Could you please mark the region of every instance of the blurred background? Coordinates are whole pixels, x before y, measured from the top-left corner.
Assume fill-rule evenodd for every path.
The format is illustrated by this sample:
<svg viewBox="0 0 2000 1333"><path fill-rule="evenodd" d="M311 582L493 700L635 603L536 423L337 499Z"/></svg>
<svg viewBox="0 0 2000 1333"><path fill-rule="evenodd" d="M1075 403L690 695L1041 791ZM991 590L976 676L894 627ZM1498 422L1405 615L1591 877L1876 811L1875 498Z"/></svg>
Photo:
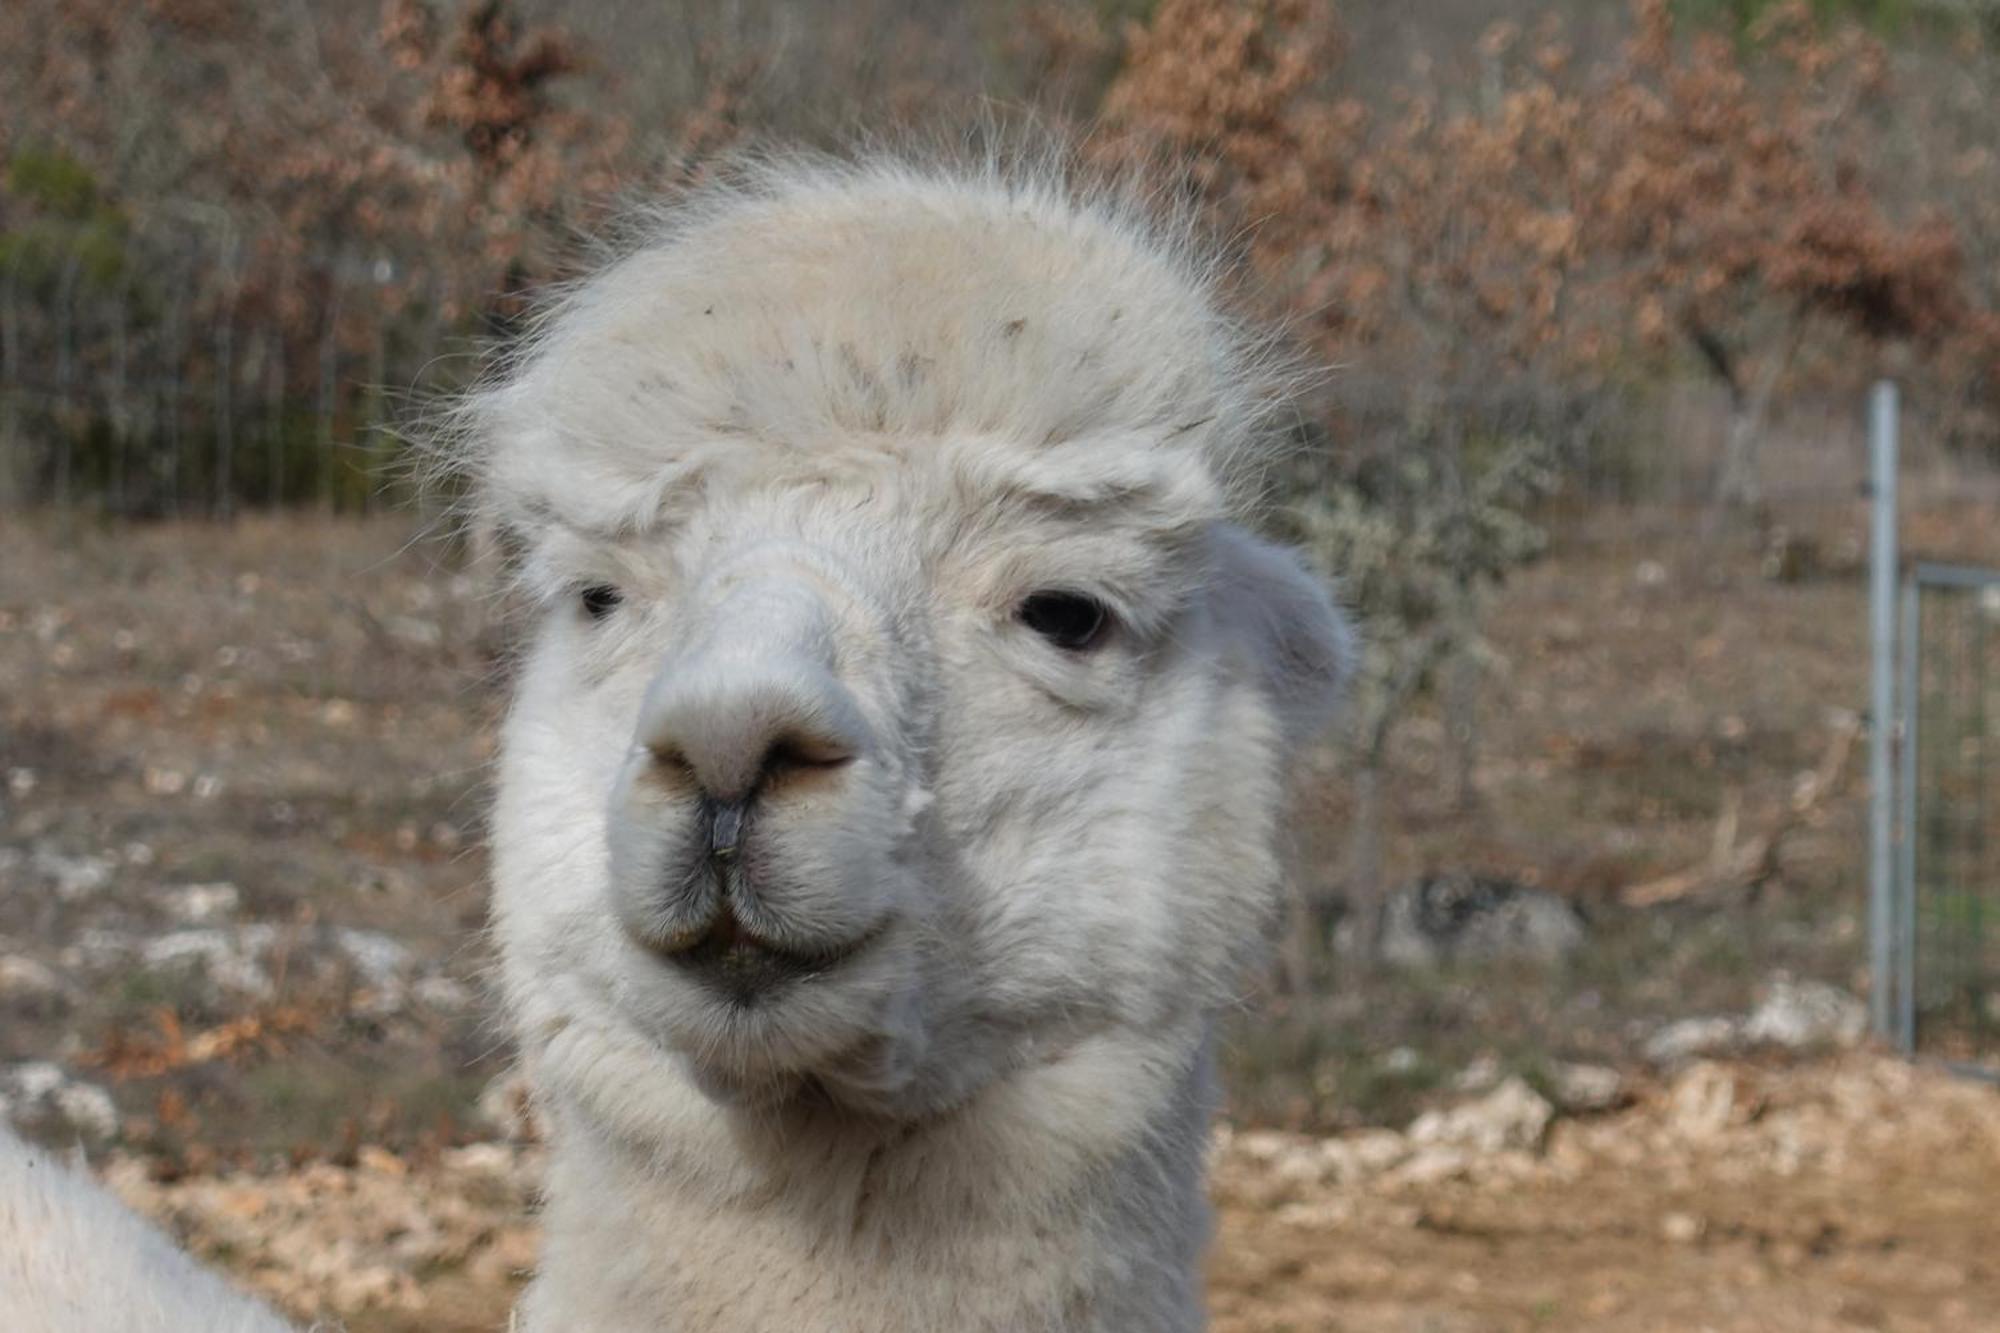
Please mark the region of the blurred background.
<svg viewBox="0 0 2000 1333"><path fill-rule="evenodd" d="M1242 304L1331 371L1304 395L1267 521L1335 576L1369 643L1348 719L1311 760L1294 820L1302 867L1276 967L1231 1026L1213 1302L1217 1329L2000 1329L2000 1095L1975 1075L2000 1063L2000 586L1975 579L1909 621L1924 712L1899 853L1925 888L1908 928L1923 1024L1912 1063L1869 1041L1868 386L1898 385L1903 562L2000 567L2000 6L1993 0L1441 0L1333 5L1303 0L363 0L6 0L0 17L0 689L0 1111L47 1140L83 1143L124 1195L289 1310L361 1330L498 1328L533 1247L534 1128L486 1001L481 816L509 635L472 541L416 486L423 407L459 388L630 203L690 185L745 146L1062 138L1084 170L1135 171L1234 251Z"/></svg>

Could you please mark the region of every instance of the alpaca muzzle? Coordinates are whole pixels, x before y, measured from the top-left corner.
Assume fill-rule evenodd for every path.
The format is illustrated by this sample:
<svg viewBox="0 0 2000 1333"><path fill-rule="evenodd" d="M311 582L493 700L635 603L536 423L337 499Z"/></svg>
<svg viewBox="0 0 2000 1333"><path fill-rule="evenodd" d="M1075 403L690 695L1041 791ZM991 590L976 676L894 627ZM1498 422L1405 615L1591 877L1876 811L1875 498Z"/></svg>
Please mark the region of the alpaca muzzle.
<svg viewBox="0 0 2000 1333"><path fill-rule="evenodd" d="M854 771L869 758L875 742L854 696L835 674L832 616L819 594L800 578L768 577L736 584L701 617L692 649L671 658L650 687L640 713L634 749L614 802L611 840L614 900L629 936L704 988L746 1004L781 986L824 973L866 945L880 915L811 863L811 834L866 818L868 802Z"/></svg>

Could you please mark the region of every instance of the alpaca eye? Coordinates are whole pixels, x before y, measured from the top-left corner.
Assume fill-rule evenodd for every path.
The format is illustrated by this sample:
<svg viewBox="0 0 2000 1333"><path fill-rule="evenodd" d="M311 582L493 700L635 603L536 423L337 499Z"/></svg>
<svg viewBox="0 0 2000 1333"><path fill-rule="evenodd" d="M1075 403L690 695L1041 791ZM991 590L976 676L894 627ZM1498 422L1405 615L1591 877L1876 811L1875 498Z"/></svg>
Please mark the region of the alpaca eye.
<svg viewBox="0 0 2000 1333"><path fill-rule="evenodd" d="M1086 595L1064 591L1044 591L1032 594L1023 601L1017 613L1020 622L1056 647L1072 652L1087 652L1101 644L1111 623L1110 615L1102 603Z"/></svg>
<svg viewBox="0 0 2000 1333"><path fill-rule="evenodd" d="M583 589L579 594L579 601L587 615L594 621L602 621L624 600L621 591L612 585L594 585Z"/></svg>

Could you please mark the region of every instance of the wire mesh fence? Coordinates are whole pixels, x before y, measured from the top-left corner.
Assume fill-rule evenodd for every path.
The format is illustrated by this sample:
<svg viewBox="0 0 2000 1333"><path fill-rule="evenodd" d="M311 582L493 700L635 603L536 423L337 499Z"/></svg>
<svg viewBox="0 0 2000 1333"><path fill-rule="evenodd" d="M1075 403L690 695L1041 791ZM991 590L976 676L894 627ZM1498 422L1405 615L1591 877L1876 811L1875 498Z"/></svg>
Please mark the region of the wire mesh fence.
<svg viewBox="0 0 2000 1333"><path fill-rule="evenodd" d="M108 235L68 233L0 248L0 500L30 500L115 514L221 516L243 506L312 505L336 513L368 510L397 498L394 431L413 385L443 386L465 361L448 355L468 330L468 309L440 272L387 250L355 245L302 247L289 237L258 241L191 228L135 229Z"/></svg>
<svg viewBox="0 0 2000 1333"><path fill-rule="evenodd" d="M1922 1053L1980 1065L2000 1065L2000 572L1920 563L1908 578L1904 592L1904 702L1902 920L1902 1035L1907 1046Z"/></svg>

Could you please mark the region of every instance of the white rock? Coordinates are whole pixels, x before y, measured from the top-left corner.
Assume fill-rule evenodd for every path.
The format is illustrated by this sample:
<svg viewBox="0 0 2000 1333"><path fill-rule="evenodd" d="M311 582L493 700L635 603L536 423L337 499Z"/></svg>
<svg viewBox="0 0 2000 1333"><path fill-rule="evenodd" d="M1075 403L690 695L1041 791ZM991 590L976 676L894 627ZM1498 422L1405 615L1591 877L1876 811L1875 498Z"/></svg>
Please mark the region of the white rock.
<svg viewBox="0 0 2000 1333"><path fill-rule="evenodd" d="M1320 1170L1326 1179L1347 1185L1374 1178L1408 1160L1412 1152L1409 1141L1392 1129L1363 1129L1336 1139L1324 1139L1320 1145Z"/></svg>
<svg viewBox="0 0 2000 1333"><path fill-rule="evenodd" d="M1431 1185L1464 1177L1471 1169L1473 1157L1465 1147L1451 1145L1434 1145L1421 1149L1391 1172L1390 1178L1393 1184L1415 1186Z"/></svg>
<svg viewBox="0 0 2000 1333"><path fill-rule="evenodd" d="M1771 1044L1794 1050L1826 1046L1852 1046L1864 1038L1868 1022L1867 1008L1858 998L1836 987L1815 981L1796 981L1781 977L1773 982L1766 996L1744 1025L1742 1036L1746 1042Z"/></svg>
<svg viewBox="0 0 2000 1333"><path fill-rule="evenodd" d="M159 896L160 904L168 914L185 923L202 924L233 917L240 907L241 893L235 885L222 882L178 886L163 891Z"/></svg>
<svg viewBox="0 0 2000 1333"><path fill-rule="evenodd" d="M1568 1112L1597 1112L1611 1109L1621 1101L1624 1093L1624 1080L1618 1070L1610 1067L1576 1063L1556 1062L1549 1069L1551 1089L1559 1106Z"/></svg>
<svg viewBox="0 0 2000 1333"><path fill-rule="evenodd" d="M1277 1131L1255 1129L1236 1132L1231 1138L1230 1147L1236 1154L1261 1165L1268 1165L1290 1151L1294 1142L1294 1136Z"/></svg>
<svg viewBox="0 0 2000 1333"><path fill-rule="evenodd" d="M1736 1019L1725 1017L1679 1019L1660 1028L1645 1043L1643 1054L1648 1061L1656 1065L1671 1065L1699 1056L1717 1053L1735 1047L1742 1039L1742 1023Z"/></svg>
<svg viewBox="0 0 2000 1333"><path fill-rule="evenodd" d="M0 997L37 997L61 993L62 987L60 979L54 971L38 961L24 955L0 956Z"/></svg>
<svg viewBox="0 0 2000 1333"><path fill-rule="evenodd" d="M1466 1066L1453 1080L1453 1090L1463 1094L1473 1094L1485 1092L1499 1083L1505 1073L1498 1059L1490 1053L1482 1053Z"/></svg>
<svg viewBox="0 0 2000 1333"><path fill-rule="evenodd" d="M1674 1244L1690 1244L1698 1240L1706 1229L1700 1218L1684 1212L1673 1212L1664 1215L1661 1220L1661 1233L1663 1238Z"/></svg>
<svg viewBox="0 0 2000 1333"><path fill-rule="evenodd" d="M1407 1135L1413 1145L1461 1147L1485 1154L1511 1149L1538 1149L1555 1112L1553 1106L1518 1077L1511 1077L1482 1098L1449 1109L1426 1112L1411 1125Z"/></svg>
<svg viewBox="0 0 2000 1333"><path fill-rule="evenodd" d="M117 1131L119 1121L115 1104L107 1092L94 1084L70 1078L58 1065L34 1060L0 1070L0 1114L21 1123L57 1121L72 1132L107 1139Z"/></svg>
<svg viewBox="0 0 2000 1333"><path fill-rule="evenodd" d="M100 856L68 856L44 847L36 851L31 858L31 868L54 885L58 897L65 901L72 901L94 894L110 883L116 863L109 858Z"/></svg>
<svg viewBox="0 0 2000 1333"><path fill-rule="evenodd" d="M474 996L470 988L452 978L440 975L431 975L420 979L411 989L411 995L418 1002L431 1009L448 1013L461 1011L473 1005Z"/></svg>
<svg viewBox="0 0 2000 1333"><path fill-rule="evenodd" d="M162 968L198 964L208 981L222 989L265 997L273 992L273 984L261 958L275 937L275 929L267 925L252 925L232 931L214 927L193 927L177 930L143 944L139 950L142 962L149 967Z"/></svg>
<svg viewBox="0 0 2000 1333"><path fill-rule="evenodd" d="M1671 1086L1667 1104L1667 1124L1682 1137L1692 1139L1713 1138L1731 1126L1738 1118L1739 1097L1736 1076L1725 1067L1711 1062L1700 1062L1687 1069Z"/></svg>
<svg viewBox="0 0 2000 1333"><path fill-rule="evenodd" d="M1323 1178L1336 1183L1350 1184L1365 1181L1392 1169L1410 1157L1413 1148L1403 1134L1387 1129L1367 1129L1321 1141L1317 1150Z"/></svg>
<svg viewBox="0 0 2000 1333"><path fill-rule="evenodd" d="M77 1081L69 1081L53 1093L49 1100L55 1110L67 1124L95 1137L108 1138L115 1134L120 1123L114 1101L104 1089L96 1085Z"/></svg>
<svg viewBox="0 0 2000 1333"><path fill-rule="evenodd" d="M1360 1131L1341 1140L1346 1144L1352 1159L1363 1172L1374 1173L1387 1169L1408 1156L1411 1150L1407 1137L1393 1130L1375 1129Z"/></svg>
<svg viewBox="0 0 2000 1333"><path fill-rule="evenodd" d="M411 963L412 955L408 946L381 932L342 927L332 930L332 939L335 945L354 967L361 980L370 987L387 988L395 984Z"/></svg>
<svg viewBox="0 0 2000 1333"><path fill-rule="evenodd" d="M1329 1178L1329 1166L1314 1145L1302 1144L1295 1145L1268 1164L1268 1173L1272 1179L1289 1185L1313 1187L1323 1184Z"/></svg>
<svg viewBox="0 0 2000 1333"><path fill-rule="evenodd" d="M60 951L59 960L65 968L73 970L96 970L124 964L136 951L137 941L126 933L102 927L90 927L81 931L71 943Z"/></svg>
<svg viewBox="0 0 2000 1333"><path fill-rule="evenodd" d="M18 1102L38 1102L47 1098L65 1083L66 1077L61 1068L50 1062L32 1061L14 1065L0 1077L5 1083L12 1097Z"/></svg>

